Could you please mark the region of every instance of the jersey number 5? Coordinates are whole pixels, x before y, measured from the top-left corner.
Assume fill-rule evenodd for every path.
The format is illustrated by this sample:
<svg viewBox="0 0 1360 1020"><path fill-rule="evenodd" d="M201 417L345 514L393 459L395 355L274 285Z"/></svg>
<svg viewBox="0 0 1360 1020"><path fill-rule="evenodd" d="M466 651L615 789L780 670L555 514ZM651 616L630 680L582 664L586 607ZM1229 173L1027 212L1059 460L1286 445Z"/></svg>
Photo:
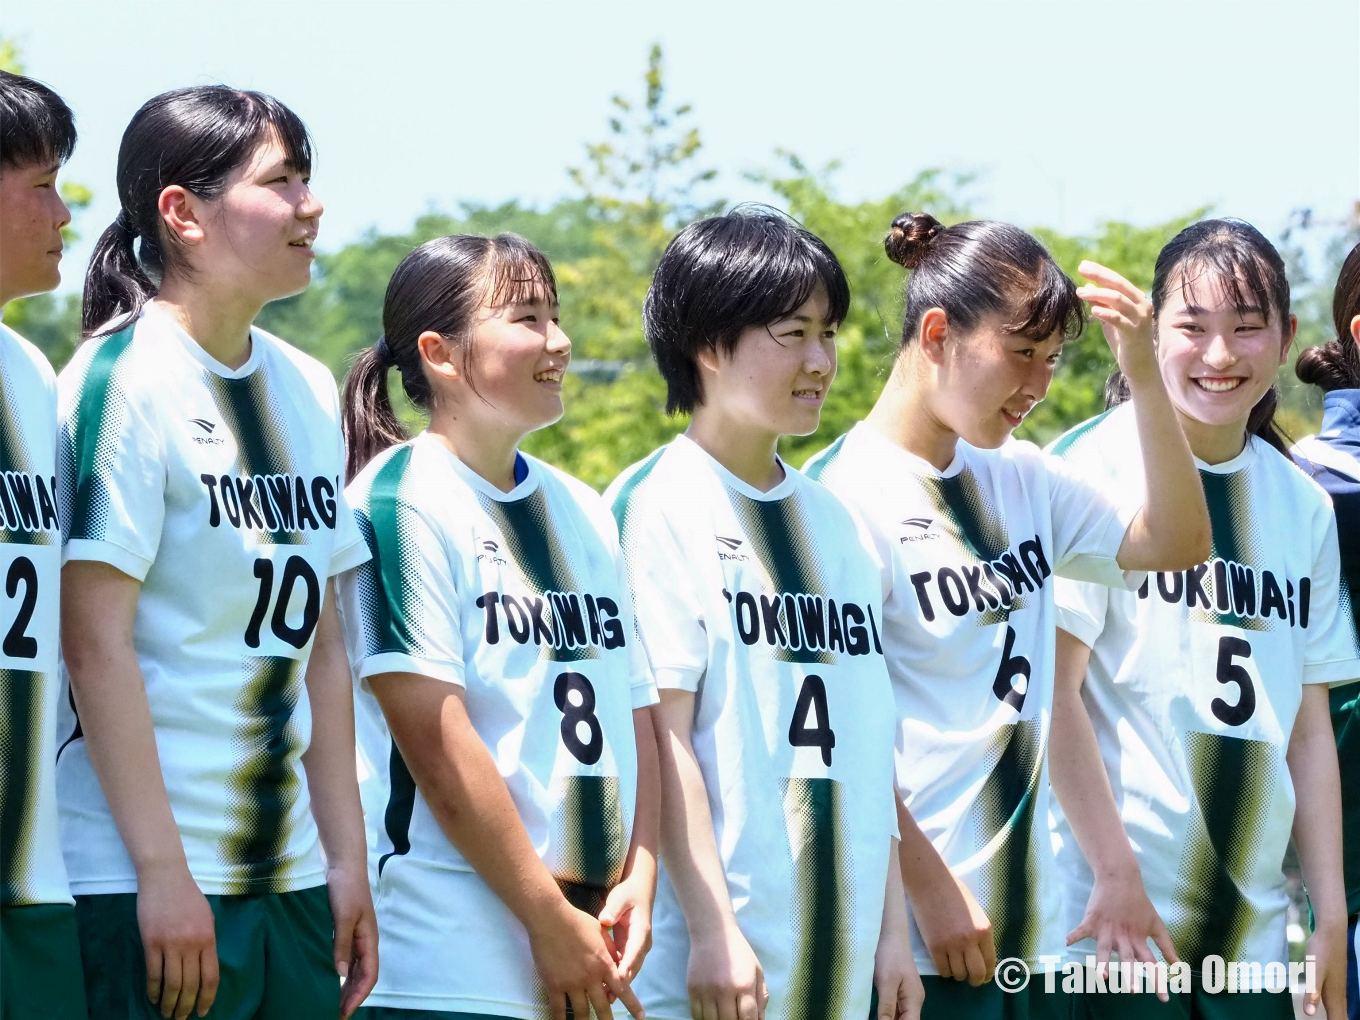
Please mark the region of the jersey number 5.
<svg viewBox="0 0 1360 1020"><path fill-rule="evenodd" d="M832 750L837 742L830 722L824 681L819 675L809 674L804 679L795 704L788 735L791 746L810 746L820 748L823 764L830 767L832 760ZM815 726L808 726L809 718L815 710Z"/></svg>
<svg viewBox="0 0 1360 1020"><path fill-rule="evenodd" d="M5 656L13 658L36 658L38 651L37 640L25 633L36 608L38 593L38 579L35 566L28 557L20 556L13 560L5 578L5 595L11 599L16 596L20 582L24 584L24 595L18 611L0 647Z"/></svg>
<svg viewBox="0 0 1360 1020"><path fill-rule="evenodd" d="M1250 658L1252 650L1248 641L1232 636L1222 636L1219 641L1216 670L1216 680L1222 684L1235 683L1240 690L1236 705L1231 705L1221 698L1213 698L1211 709L1216 718L1227 725L1234 726L1242 725L1253 716L1256 705L1256 696L1252 679L1248 671L1242 666L1234 662L1234 658Z"/></svg>
<svg viewBox="0 0 1360 1020"><path fill-rule="evenodd" d="M315 572L303 557L292 554L285 563L270 624L271 631L280 640L298 649L302 649L310 639L319 618L321 599L321 589ZM273 594L274 561L260 557L254 563L254 575L260 582L258 598L244 636L245 645L254 649L260 646L261 628ZM301 624L295 628L287 623L288 607L296 585L300 580L305 584L306 598Z"/></svg>

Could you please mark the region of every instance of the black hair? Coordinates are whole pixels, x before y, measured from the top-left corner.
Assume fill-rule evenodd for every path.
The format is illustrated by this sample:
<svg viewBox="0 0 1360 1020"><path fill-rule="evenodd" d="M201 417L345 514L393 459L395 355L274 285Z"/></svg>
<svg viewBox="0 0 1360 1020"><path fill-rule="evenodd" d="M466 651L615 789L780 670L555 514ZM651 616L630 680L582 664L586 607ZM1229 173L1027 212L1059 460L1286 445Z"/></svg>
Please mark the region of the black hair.
<svg viewBox="0 0 1360 1020"><path fill-rule="evenodd" d="M801 307L820 285L825 290L829 303L828 322L843 323L850 305L850 289L844 270L828 245L788 216L769 207L746 205L687 225L669 243L652 278L643 311L644 331L660 373L667 384L666 413L690 412L703 401L696 356L705 345L731 354L745 328L772 324Z"/></svg>
<svg viewBox="0 0 1360 1020"><path fill-rule="evenodd" d="M221 195L231 174L246 163L271 134L279 139L292 171L309 174L312 161L311 139L303 122L286 105L265 94L215 85L172 90L150 99L136 112L124 133L119 151L116 180L121 209L114 223L103 232L94 249L85 280L82 325L86 337L115 318L108 331L113 331L133 320L156 291L166 272L180 269L181 255L163 230L158 205L163 189L176 184L206 200Z"/></svg>
<svg viewBox="0 0 1360 1020"><path fill-rule="evenodd" d="M1189 301L1198 282L1209 277L1232 302L1240 316L1257 310L1268 324L1277 320L1287 332L1290 312L1290 287L1284 262L1276 248L1258 229L1243 220L1227 218L1198 221L1183 229L1164 246L1157 257L1150 297L1155 317L1159 317L1173 285ZM1280 396L1273 384L1250 411L1246 429L1288 456L1289 441L1274 419ZM1106 382L1107 407L1128 399L1130 390L1117 368Z"/></svg>
<svg viewBox="0 0 1360 1020"><path fill-rule="evenodd" d="M10 169L38 164L51 166L64 164L73 153L77 138L72 111L56 92L39 82L25 76L0 70L0 169Z"/></svg>
<svg viewBox="0 0 1360 1020"><path fill-rule="evenodd" d="M943 309L950 325L967 335L985 316L999 314L1007 317L1002 331L1042 342L1057 333L1069 340L1081 334L1087 315L1074 285L1039 241L1023 230L1008 223L986 220L964 222L946 227L927 212L905 212L895 219L883 244L890 259L912 271L905 285L902 348L914 342L923 314L933 306Z"/></svg>
<svg viewBox="0 0 1360 1020"><path fill-rule="evenodd" d="M1336 337L1324 344L1301 351L1295 367L1296 376L1303 382L1317 386L1325 392L1340 389L1360 388L1360 348L1351 331L1350 323L1360 312L1360 243L1350 251L1342 266L1334 291L1332 311Z"/></svg>
<svg viewBox="0 0 1360 1020"><path fill-rule="evenodd" d="M471 235L451 235L430 240L411 251L398 265L389 282L383 304L384 335L356 358L345 380L342 425L347 447L347 479L352 479L378 453L409 438L388 397L388 369L397 368L405 394L412 404L428 414L434 402L417 341L422 332L432 331L461 346L464 376L475 392L471 371L475 353L471 340L478 309L540 299L544 294L557 303L556 281L550 263L538 248L517 234L503 233L493 238Z"/></svg>

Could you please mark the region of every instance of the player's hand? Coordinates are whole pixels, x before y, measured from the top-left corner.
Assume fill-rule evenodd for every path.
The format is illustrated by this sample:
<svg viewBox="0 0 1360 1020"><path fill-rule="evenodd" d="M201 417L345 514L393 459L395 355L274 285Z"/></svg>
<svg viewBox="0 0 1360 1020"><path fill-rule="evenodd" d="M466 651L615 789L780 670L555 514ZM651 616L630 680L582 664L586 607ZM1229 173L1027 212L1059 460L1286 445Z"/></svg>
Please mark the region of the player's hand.
<svg viewBox="0 0 1360 1020"><path fill-rule="evenodd" d="M880 938L875 955L874 984L878 997L876 1020L919 1020L925 992L913 955L909 931L900 933L885 933Z"/></svg>
<svg viewBox="0 0 1360 1020"><path fill-rule="evenodd" d="M1084 938L1094 938L1097 944L1096 963L1103 968L1108 966L1112 952L1116 953L1120 961L1142 961L1151 964L1157 960L1148 945L1149 937L1154 941L1169 966L1180 960L1163 922L1147 895L1138 871L1135 867L1131 872L1096 880L1082 922L1066 937L1069 946ZM1170 999L1166 988L1157 988L1158 997L1164 1002Z"/></svg>
<svg viewBox="0 0 1360 1020"><path fill-rule="evenodd" d="M1315 957L1317 987L1304 995L1304 1014L1315 1017L1320 1001L1329 1020L1347 1017L1346 987L1347 973L1347 926L1344 918L1337 923L1318 924L1306 945L1305 954Z"/></svg>
<svg viewBox="0 0 1360 1020"><path fill-rule="evenodd" d="M337 971L343 983L340 1018L347 1020L371 992L378 978L378 928L368 880L366 861L361 860L350 864L337 864L330 867L327 874L327 887L335 931L334 942L334 957Z"/></svg>
<svg viewBox="0 0 1360 1020"><path fill-rule="evenodd" d="M139 870L136 907L145 960L147 997L157 1007L162 1017L186 1020L192 1012L204 1016L212 1005L218 989L219 971L215 943L215 922L211 907L181 859L163 868Z"/></svg>
<svg viewBox="0 0 1360 1020"><path fill-rule="evenodd" d="M617 971L620 978L630 983L637 975L652 944L651 918L655 889L654 871L649 875L635 870L611 890L599 917L600 924L606 929L612 929L611 938L616 950Z"/></svg>
<svg viewBox="0 0 1360 1020"><path fill-rule="evenodd" d="M617 998L637 1020L642 1020L645 1014L629 983L620 977L617 969L618 949L597 918L577 909L562 898L555 910L547 911L538 923L528 931L531 951L537 972L547 991L554 1020L565 1020L569 1000L575 1017L585 1020L593 1008L598 1019L612 1018L611 998Z"/></svg>
<svg viewBox="0 0 1360 1020"><path fill-rule="evenodd" d="M976 987L991 981L996 965L996 953L990 920L967 887L941 865L942 875L934 881L914 883L910 891L912 913L940 976L965 981Z"/></svg>
<svg viewBox="0 0 1360 1020"><path fill-rule="evenodd" d="M1153 308L1150 300L1141 290L1117 273L1092 261L1083 260L1078 267L1080 274L1092 282L1077 289L1077 295L1089 303L1092 317L1101 322L1104 335L1123 373L1133 388L1148 381L1158 374L1153 331Z"/></svg>
<svg viewBox="0 0 1360 1020"><path fill-rule="evenodd" d="M763 1020L769 997L762 968L748 942L733 921L705 936L691 940L687 979L692 1017L696 1020Z"/></svg>

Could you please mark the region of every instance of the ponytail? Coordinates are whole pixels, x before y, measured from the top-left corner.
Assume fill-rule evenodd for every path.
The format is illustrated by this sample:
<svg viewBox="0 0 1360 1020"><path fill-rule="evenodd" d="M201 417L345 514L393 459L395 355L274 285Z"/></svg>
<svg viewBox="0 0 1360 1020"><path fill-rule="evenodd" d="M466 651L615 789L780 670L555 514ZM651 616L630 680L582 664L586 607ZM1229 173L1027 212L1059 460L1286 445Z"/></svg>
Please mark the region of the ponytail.
<svg viewBox="0 0 1360 1020"><path fill-rule="evenodd" d="M528 241L512 233L489 238L471 235L454 235L430 240L410 252L396 268L386 290L383 309L384 336L355 360L344 383L342 428L347 446L347 481L352 480L375 455L408 439L406 431L392 406L388 390L388 369L397 368L405 395L416 408L429 414L436 400L426 373L418 341L422 332L434 332L462 348L462 376L474 393L472 336L478 311L484 304L494 307L547 294L557 303L556 281L546 257Z"/></svg>
<svg viewBox="0 0 1360 1020"><path fill-rule="evenodd" d="M88 337L109 322L108 332L116 332L138 317L144 305L155 295L157 288L139 263L135 250L136 234L123 211L99 238L91 257L84 284L82 318L82 335Z"/></svg>
<svg viewBox="0 0 1360 1020"><path fill-rule="evenodd" d="M1338 389L1360 388L1360 350L1349 324L1360 312L1360 243L1348 255L1339 274L1333 298L1333 315L1336 337L1325 344L1304 350L1297 359L1295 371L1298 378L1327 392Z"/></svg>

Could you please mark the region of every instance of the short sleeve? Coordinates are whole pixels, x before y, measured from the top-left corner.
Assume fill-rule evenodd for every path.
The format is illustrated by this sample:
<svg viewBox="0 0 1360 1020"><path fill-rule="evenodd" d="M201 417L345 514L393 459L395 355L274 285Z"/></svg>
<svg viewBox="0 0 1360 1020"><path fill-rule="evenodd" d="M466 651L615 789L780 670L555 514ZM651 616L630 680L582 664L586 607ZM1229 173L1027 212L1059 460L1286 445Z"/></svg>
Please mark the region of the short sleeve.
<svg viewBox="0 0 1360 1020"><path fill-rule="evenodd" d="M440 532L414 507L394 493L374 497L366 511L361 510L357 516L369 559L339 577L340 604L352 669L359 680L382 673L408 672L464 686L464 669L461 602L452 567Z"/></svg>
<svg viewBox="0 0 1360 1020"><path fill-rule="evenodd" d="M1341 570L1335 517L1329 511L1325 516L1325 526L1315 552L1308 602L1308 615L1303 674L1303 683L1340 686L1360 679L1360 637L1357 633L1356 593L1352 592Z"/></svg>
<svg viewBox="0 0 1360 1020"><path fill-rule="evenodd" d="M633 493L633 504L628 509L622 535L623 558L636 621L636 628L657 688L697 691L707 665L708 645L703 609L690 557L686 556L669 521L663 515L635 502L643 494Z"/></svg>
<svg viewBox="0 0 1360 1020"><path fill-rule="evenodd" d="M1091 649L1104 629L1110 589L1105 585L1059 577L1056 581L1054 595L1057 627L1071 634Z"/></svg>
<svg viewBox="0 0 1360 1020"><path fill-rule="evenodd" d="M1118 565L1118 553L1129 525L1137 513L1137 507L1115 501L1072 466L1059 458L1044 453L1041 463L1047 475L1055 562L1053 568L1057 576L1120 588L1136 589L1147 576L1143 571L1123 571Z"/></svg>
<svg viewBox="0 0 1360 1020"><path fill-rule="evenodd" d="M144 580L157 556L165 512L166 462L159 424L145 397L129 387L133 353L130 329L102 340L81 365L70 366L59 378L60 431L59 475L64 507L65 544L62 561L102 561L139 581Z"/></svg>
<svg viewBox="0 0 1360 1020"><path fill-rule="evenodd" d="M621 601L621 611L624 615L625 633L632 635L628 646L631 704L632 709L644 708L659 702L659 691L637 625L631 592L627 583L627 568L620 552L617 558L619 580L623 597Z"/></svg>

